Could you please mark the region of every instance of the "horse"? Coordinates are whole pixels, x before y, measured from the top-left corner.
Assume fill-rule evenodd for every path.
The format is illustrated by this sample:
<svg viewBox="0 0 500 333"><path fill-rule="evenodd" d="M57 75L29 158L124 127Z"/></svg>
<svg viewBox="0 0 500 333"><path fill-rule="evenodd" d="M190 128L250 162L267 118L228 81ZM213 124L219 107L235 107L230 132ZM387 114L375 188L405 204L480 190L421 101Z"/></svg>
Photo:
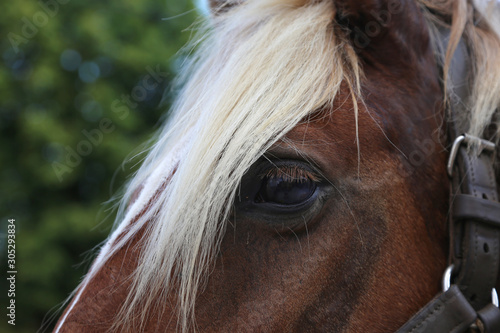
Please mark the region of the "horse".
<svg viewBox="0 0 500 333"><path fill-rule="evenodd" d="M461 155L473 152L476 160L493 160L494 142L499 139L500 71L500 40L491 7L465 0L275 0L211 1L210 14L191 44L194 51L182 69L179 80L180 91L168 119L134 177L129 181L119 207L115 227L79 287L75 290L55 328L55 332L191 332L462 332L477 327L494 332L499 310L491 304L494 287L498 284L498 193L491 188L476 197L456 192L470 171L456 182L447 176L447 161L451 160L451 172L460 176ZM469 229L486 230L484 244L475 237L476 262L464 261L469 252L462 241L457 247L454 237L469 234ZM465 278L464 267L488 267L488 274ZM451 286L442 291L441 282L444 271ZM451 210L450 197L465 204ZM472 227L462 227L464 220L473 220ZM454 74L458 65L464 68L463 74ZM494 260L478 264L490 254ZM425 331L435 324L442 330ZM453 159L448 156L453 142ZM452 132L468 134L453 137Z"/></svg>

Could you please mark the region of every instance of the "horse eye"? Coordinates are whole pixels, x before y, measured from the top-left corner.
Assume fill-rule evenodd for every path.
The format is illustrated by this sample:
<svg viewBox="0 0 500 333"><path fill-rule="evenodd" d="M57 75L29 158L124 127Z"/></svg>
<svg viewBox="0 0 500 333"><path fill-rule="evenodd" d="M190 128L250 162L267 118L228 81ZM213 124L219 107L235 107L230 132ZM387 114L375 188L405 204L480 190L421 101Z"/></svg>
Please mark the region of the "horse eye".
<svg viewBox="0 0 500 333"><path fill-rule="evenodd" d="M305 177L292 178L285 175L275 175L273 176L267 176L263 178L262 184L258 194L259 201L283 205L297 205L309 199L316 191L317 185L312 179Z"/></svg>

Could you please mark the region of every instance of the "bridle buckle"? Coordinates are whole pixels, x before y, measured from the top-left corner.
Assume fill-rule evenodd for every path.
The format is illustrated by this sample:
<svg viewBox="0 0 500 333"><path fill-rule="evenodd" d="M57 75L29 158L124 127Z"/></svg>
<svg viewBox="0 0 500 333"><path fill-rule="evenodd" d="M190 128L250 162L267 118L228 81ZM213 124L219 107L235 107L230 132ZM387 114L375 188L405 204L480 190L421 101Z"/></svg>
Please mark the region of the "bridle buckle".
<svg viewBox="0 0 500 333"><path fill-rule="evenodd" d="M445 292L450 288L451 284L451 278L454 267L453 263L451 265L447 267L443 275L442 284L443 292ZM492 302L490 302L498 308L499 306L499 301L498 294L495 288L493 288L491 292L491 298Z"/></svg>
<svg viewBox="0 0 500 333"><path fill-rule="evenodd" d="M462 143L468 144L471 143L476 143L478 150L478 155L482 153L485 150L489 152L495 152L495 143L469 134L464 134L459 136L454 140L450 153L447 165L447 172L450 177L452 177L453 169L458 151Z"/></svg>

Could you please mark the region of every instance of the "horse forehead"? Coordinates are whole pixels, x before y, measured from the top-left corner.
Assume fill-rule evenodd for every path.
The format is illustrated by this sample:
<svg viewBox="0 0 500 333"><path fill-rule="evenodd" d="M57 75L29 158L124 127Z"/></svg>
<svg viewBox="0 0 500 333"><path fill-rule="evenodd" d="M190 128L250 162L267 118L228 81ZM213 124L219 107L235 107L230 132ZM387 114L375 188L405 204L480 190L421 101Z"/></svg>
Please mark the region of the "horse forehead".
<svg viewBox="0 0 500 333"><path fill-rule="evenodd" d="M383 141L387 141L380 126L382 122L379 115L372 110L368 110L359 102L358 116L356 116L354 107L351 96L346 93L340 93L332 105L315 112L298 124L281 139L277 143L273 148L280 147L287 147L287 143L292 144L295 149L319 159L326 158L330 159L335 156L350 160L357 160L358 148L358 138L361 147L372 147L377 150L381 147L385 146Z"/></svg>

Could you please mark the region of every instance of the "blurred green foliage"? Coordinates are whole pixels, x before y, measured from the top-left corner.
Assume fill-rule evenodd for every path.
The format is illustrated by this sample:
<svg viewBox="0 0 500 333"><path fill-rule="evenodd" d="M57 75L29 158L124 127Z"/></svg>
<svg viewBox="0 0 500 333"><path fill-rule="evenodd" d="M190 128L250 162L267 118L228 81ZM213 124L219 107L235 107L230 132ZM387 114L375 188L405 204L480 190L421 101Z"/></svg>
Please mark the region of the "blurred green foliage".
<svg viewBox="0 0 500 333"><path fill-rule="evenodd" d="M0 52L2 64L0 68L0 261L2 269L0 287L2 314L0 324L0 332L33 332L39 329L44 317L50 309L59 305L77 285L89 266L84 255L106 238L115 216L101 206L123 183L132 170L134 165L121 166L123 161L143 142L149 138L169 104L170 98L166 98L166 105L159 107L164 90L169 90L175 71L175 54L186 42L190 36L189 26L195 21L197 14L191 2L171 0L117 1L42 0L11 2L0 10ZM16 219L16 327L7 325L7 246L6 242L7 224L10 218Z"/></svg>

